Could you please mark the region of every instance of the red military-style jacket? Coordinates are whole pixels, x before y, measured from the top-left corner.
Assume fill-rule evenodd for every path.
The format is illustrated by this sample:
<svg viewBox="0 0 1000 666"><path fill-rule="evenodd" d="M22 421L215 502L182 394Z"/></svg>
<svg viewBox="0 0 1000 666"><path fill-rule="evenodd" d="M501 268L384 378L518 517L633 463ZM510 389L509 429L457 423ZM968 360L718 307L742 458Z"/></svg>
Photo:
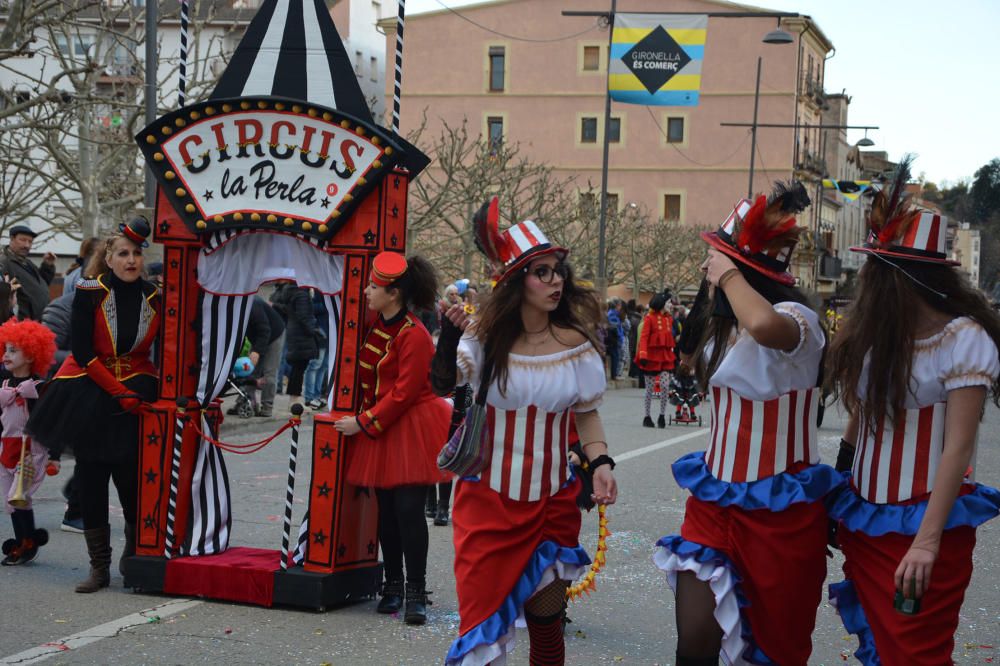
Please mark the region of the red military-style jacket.
<svg viewBox="0 0 1000 666"><path fill-rule="evenodd" d="M651 311L646 316L643 322L638 344L635 360L640 369L646 372L660 372L673 370L675 362L675 355L674 350L675 342L672 331L673 321L669 315L661 312Z"/></svg>
<svg viewBox="0 0 1000 666"><path fill-rule="evenodd" d="M378 316L367 335L358 357L360 389L362 398L358 422L365 434L376 439L394 424L404 412L415 405L437 399L430 386L429 375L431 361L435 351L432 340L420 321L411 313L405 311L388 321Z"/></svg>
<svg viewBox="0 0 1000 666"><path fill-rule="evenodd" d="M157 369L150 358L150 351L159 329L159 295L154 285L145 281L142 285L144 295L135 340L130 350L117 350L115 335L115 321L118 315L112 297L112 289L106 284L106 276L85 280L78 285L77 289L104 292L95 311L93 334L93 351L96 357L89 362L102 362L120 382L141 374L157 376ZM68 379L86 375L85 367L80 365L71 353L57 372L55 379Z"/></svg>

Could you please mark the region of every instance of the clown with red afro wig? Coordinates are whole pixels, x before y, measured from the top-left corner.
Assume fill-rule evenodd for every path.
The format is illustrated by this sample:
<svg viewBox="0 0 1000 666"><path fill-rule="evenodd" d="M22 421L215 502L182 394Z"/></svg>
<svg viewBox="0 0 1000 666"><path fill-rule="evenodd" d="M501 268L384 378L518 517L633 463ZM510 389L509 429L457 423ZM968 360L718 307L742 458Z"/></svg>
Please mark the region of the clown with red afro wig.
<svg viewBox="0 0 1000 666"><path fill-rule="evenodd" d="M56 351L55 334L45 326L35 321L29 320L19 321L12 319L0 326L0 354L8 344L21 350L24 356L31 359L31 371L33 376L45 377L53 363Z"/></svg>

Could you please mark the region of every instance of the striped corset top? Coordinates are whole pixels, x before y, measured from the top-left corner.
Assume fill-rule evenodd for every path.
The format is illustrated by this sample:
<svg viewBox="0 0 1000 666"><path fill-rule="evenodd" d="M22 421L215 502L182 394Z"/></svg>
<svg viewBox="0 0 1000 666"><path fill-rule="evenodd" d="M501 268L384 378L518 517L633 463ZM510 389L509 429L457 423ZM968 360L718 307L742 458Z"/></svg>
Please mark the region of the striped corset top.
<svg viewBox="0 0 1000 666"><path fill-rule="evenodd" d="M727 482L752 482L779 474L799 462L814 464L819 461L816 432L816 423L820 392L816 387L790 392L768 401L749 400L727 387L709 385L712 392L712 416L710 442L705 457L708 468L717 479Z"/></svg>
<svg viewBox="0 0 1000 666"><path fill-rule="evenodd" d="M920 497L930 492L943 450L946 402L937 402L924 407L905 410L905 419L898 429L893 429L892 419L887 417L873 429L863 419L852 471L852 485L861 497L870 502L880 504L894 504Z"/></svg>
<svg viewBox="0 0 1000 666"><path fill-rule="evenodd" d="M493 444L492 458L481 474L481 481L500 494L516 501L536 501L557 493L568 477L568 434L570 418L569 410L553 413L530 406L514 410L498 409L487 403L486 427Z"/></svg>

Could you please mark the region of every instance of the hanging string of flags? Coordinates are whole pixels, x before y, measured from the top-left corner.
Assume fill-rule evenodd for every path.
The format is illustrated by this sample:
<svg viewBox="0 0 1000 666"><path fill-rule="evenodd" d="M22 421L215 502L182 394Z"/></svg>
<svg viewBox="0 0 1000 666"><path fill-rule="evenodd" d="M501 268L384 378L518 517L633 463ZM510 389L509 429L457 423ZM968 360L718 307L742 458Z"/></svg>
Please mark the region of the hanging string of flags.
<svg viewBox="0 0 1000 666"><path fill-rule="evenodd" d="M678 15L623 13L615 13L611 47L608 82L611 98L619 102L647 105L694 106L698 104L708 20L708 15Z"/></svg>
<svg viewBox="0 0 1000 666"><path fill-rule="evenodd" d="M841 180L823 179L822 184L823 188L835 190L839 192L846 198L851 201L855 201L867 191L873 187L871 180Z"/></svg>

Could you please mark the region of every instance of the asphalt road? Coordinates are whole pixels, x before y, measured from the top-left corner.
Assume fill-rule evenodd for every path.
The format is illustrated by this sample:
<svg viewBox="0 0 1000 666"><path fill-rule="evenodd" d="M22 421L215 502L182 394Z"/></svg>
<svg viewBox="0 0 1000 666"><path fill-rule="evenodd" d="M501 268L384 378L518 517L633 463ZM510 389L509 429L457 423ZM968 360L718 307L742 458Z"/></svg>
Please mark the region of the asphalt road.
<svg viewBox="0 0 1000 666"><path fill-rule="evenodd" d="M72 593L73 584L84 576L87 566L83 536L58 531L63 509L59 488L72 463L58 478L46 480L35 503L38 525L49 529L53 539L31 566L0 568L4 629L0 634L0 663L95 664L439 664L459 627L452 564L451 529L432 526L428 582L434 593L427 626L408 628L400 618L376 615L373 600L321 614L277 608L269 609L203 600L188 601L124 590L116 571L110 589L89 596ZM570 606L567 636L567 664L671 664L674 649L673 596L650 557L657 537L678 530L686 497L670 476L669 464L683 453L704 448L708 428L676 426L662 430L641 428L642 394L638 389L610 391L601 411L613 453L618 459L619 502L609 509L610 529L608 565L598 577L596 593ZM233 544L279 549L288 450L281 440L252 456L227 456L234 503ZM1000 570L994 555L1000 542L1000 519L979 528L975 571L961 617L955 660L961 664L1000 662ZM853 661L854 638L847 636L831 606L820 606L812 663L829 665ZM981 430L977 477L986 483L1000 484L1000 410L990 405ZM224 438L249 442L279 423L254 419L227 426ZM821 453L826 461L834 460L843 418L833 410L821 431ZM585 517L582 541L591 551L596 543L596 513ZM121 545L121 510L111 506L116 551ZM509 664L527 664L525 634ZM828 582L840 580L840 559L828 560ZM308 462L300 458L300 478L308 478ZM2 537L10 534L9 523L2 519ZM296 500L297 518L305 506Z"/></svg>

